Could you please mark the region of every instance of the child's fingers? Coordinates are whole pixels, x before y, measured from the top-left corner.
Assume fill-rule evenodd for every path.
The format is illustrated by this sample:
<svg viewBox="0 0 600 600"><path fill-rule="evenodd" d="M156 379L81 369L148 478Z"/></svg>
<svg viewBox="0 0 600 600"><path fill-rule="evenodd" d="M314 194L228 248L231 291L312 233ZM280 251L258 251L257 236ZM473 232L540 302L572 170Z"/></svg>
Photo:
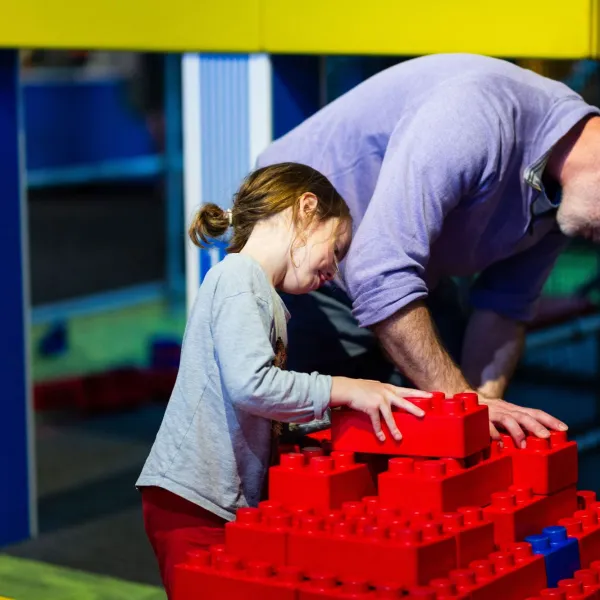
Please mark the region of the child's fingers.
<svg viewBox="0 0 600 600"><path fill-rule="evenodd" d="M398 441L402 439L402 436L396 424L391 410L391 406L387 400L380 405L380 411L383 416L386 423L394 439ZM389 402L393 402L394 398L390 396Z"/></svg>
<svg viewBox="0 0 600 600"><path fill-rule="evenodd" d="M381 442L385 441L385 435L382 430L381 425L380 414L379 409L374 409L368 413L371 419L372 425L376 436Z"/></svg>
<svg viewBox="0 0 600 600"><path fill-rule="evenodd" d="M410 413L418 417L422 417L425 415L425 411L408 400L402 398L394 397L391 402L395 407L401 408Z"/></svg>

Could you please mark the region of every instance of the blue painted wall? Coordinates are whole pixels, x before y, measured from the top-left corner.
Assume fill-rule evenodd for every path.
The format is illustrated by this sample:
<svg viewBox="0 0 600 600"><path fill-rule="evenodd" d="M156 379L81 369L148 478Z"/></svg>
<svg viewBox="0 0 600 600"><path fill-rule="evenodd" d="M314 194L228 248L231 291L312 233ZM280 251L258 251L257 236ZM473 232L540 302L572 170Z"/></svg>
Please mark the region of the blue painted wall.
<svg viewBox="0 0 600 600"><path fill-rule="evenodd" d="M2 427L0 439L0 546L26 538L30 535L27 426L27 389L26 350L23 278L22 262L20 165L18 147L18 95L17 80L18 72L17 51L0 50L0 180L2 184L2 232L0 236L0 273L2 284L0 299L0 378L2 385L2 393L0 405L0 420Z"/></svg>
<svg viewBox="0 0 600 600"><path fill-rule="evenodd" d="M65 167L152 154L156 151L142 115L129 102L124 79L106 77L100 80L80 81L24 82L23 89L25 128L27 139L27 170L56 167Z"/></svg>
<svg viewBox="0 0 600 600"><path fill-rule="evenodd" d="M321 97L320 58L315 56L274 55L271 57L273 78L273 138L277 139L298 125L320 108Z"/></svg>

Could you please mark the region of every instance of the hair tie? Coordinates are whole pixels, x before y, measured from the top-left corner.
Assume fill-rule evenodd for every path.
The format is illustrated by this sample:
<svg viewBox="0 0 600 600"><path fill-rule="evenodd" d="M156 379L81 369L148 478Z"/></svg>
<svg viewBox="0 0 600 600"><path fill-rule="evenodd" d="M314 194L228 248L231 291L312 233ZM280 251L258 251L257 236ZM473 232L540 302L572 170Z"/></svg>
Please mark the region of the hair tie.
<svg viewBox="0 0 600 600"><path fill-rule="evenodd" d="M226 209L225 212L228 218L229 227L232 227L233 225L233 217L232 210L230 209Z"/></svg>

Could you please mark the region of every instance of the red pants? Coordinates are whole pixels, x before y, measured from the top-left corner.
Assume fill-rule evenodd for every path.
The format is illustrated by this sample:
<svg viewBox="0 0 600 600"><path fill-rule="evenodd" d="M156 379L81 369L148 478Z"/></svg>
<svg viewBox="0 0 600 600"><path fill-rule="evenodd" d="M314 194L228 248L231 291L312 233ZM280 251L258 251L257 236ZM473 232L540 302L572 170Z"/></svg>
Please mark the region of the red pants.
<svg viewBox="0 0 600 600"><path fill-rule="evenodd" d="M168 598L172 597L173 578L175 565L185 561L188 551L196 549L206 549L213 544L223 544L225 540L225 520L177 495L158 487L141 487L144 523L145 529L158 561L161 576Z"/></svg>

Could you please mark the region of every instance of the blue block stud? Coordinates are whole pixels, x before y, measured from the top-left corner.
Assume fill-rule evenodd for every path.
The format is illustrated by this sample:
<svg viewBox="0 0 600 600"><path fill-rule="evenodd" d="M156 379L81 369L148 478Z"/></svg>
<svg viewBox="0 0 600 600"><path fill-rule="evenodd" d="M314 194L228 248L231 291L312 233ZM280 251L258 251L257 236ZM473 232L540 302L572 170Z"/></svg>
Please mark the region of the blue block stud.
<svg viewBox="0 0 600 600"><path fill-rule="evenodd" d="M560 580L572 578L575 572L580 569L580 562L578 541L574 538L568 538L566 528L561 526L553 526L544 528L541 535L526 536L525 541L531 544L534 554L544 555L548 587L556 587Z"/></svg>

